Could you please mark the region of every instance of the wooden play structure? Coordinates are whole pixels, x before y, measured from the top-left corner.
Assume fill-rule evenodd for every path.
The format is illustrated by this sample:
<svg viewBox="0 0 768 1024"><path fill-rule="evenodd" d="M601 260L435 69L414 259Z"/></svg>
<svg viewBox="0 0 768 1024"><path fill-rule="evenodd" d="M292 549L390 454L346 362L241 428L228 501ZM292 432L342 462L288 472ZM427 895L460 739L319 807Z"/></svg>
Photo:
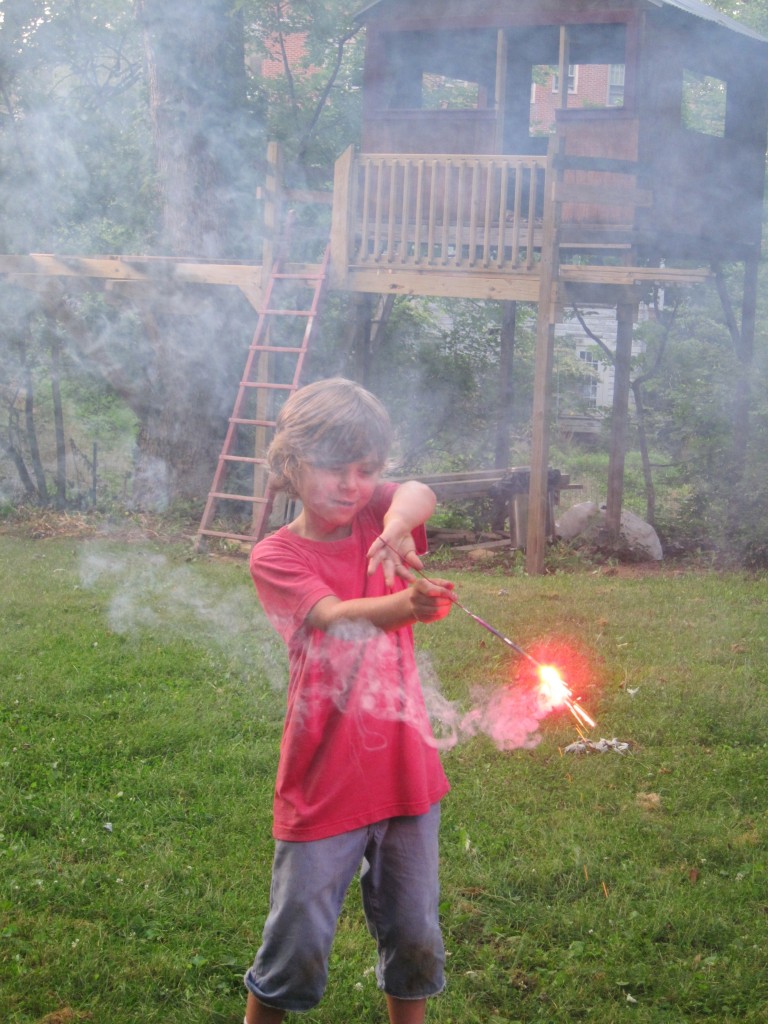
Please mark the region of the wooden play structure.
<svg viewBox="0 0 768 1024"><path fill-rule="evenodd" d="M754 332L768 121L768 41L697 0L396 0L376 0L358 14L366 33L362 138L339 157L335 169L329 249L323 262L297 265L276 251L288 205L302 198L283 191L279 147L270 147L270 174L265 190L268 232L261 268L219 267L213 274L238 283L258 311L259 319L227 436L200 528L200 537L235 536L251 540L265 531L270 505L264 456L280 403L298 383L326 287L378 297L380 311L397 296L420 295L537 303L538 313L526 551L528 572L541 573L547 536L549 432L554 325L570 303L599 302L616 306L618 323L607 523L618 531L628 416L631 335L636 308L651 284L686 286L705 282L721 262L744 264L743 337ZM2 269L5 273L141 274L130 260L71 261L29 256L34 264ZM216 528L217 511L228 501L251 504L250 527L240 535ZM581 105L576 82L600 68L611 84L602 104ZM555 81L555 119L543 125L533 117L535 91ZM174 265L175 274L205 273L183 261Z"/></svg>

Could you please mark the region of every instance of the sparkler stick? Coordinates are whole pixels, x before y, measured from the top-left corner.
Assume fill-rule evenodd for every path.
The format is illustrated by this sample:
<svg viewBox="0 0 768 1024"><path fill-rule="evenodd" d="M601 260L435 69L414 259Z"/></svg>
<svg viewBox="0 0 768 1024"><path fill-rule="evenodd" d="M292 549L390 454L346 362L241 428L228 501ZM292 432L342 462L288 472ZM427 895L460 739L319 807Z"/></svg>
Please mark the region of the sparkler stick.
<svg viewBox="0 0 768 1024"><path fill-rule="evenodd" d="M536 667L540 680L544 685L557 687L559 697L569 710L579 725L592 730L597 725L590 715L571 697L569 689L557 670L552 666L544 665L518 644L471 610L460 601L455 593L451 591L450 596L453 603L479 625ZM422 570L408 564L403 561L398 551L380 535L377 539L394 553L402 565L409 570L417 573L428 582L438 585Z"/></svg>

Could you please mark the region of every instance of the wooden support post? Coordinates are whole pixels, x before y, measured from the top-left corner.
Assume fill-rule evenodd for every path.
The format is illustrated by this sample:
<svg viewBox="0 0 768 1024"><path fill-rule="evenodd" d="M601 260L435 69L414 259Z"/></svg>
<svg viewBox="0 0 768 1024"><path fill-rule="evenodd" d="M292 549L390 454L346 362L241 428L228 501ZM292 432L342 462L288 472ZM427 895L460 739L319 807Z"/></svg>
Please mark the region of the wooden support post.
<svg viewBox="0 0 768 1024"><path fill-rule="evenodd" d="M267 171L264 194L264 231L262 269L262 290L266 291L278 250L277 240L281 222L283 190L283 154L282 145L277 141L268 142L267 153Z"/></svg>
<svg viewBox="0 0 768 1024"><path fill-rule="evenodd" d="M570 62L570 45L569 32L567 26L563 25L560 29L559 52L558 72L559 76L558 87L559 85L556 103L559 109L566 109L568 102L568 82Z"/></svg>
<svg viewBox="0 0 768 1024"><path fill-rule="evenodd" d="M506 90L508 55L507 35L505 29L499 29L497 33L497 41L495 91L496 126L495 152L500 153L505 153L504 141L506 114Z"/></svg>
<svg viewBox="0 0 768 1024"><path fill-rule="evenodd" d="M510 448L510 430L514 400L514 361L516 338L517 302L501 302L500 352L499 357L499 403L496 430L494 467L498 469L506 469L509 465L511 453Z"/></svg>
<svg viewBox="0 0 768 1024"><path fill-rule="evenodd" d="M634 311L634 304L620 303L617 307L617 333L615 361L611 440L609 460L606 511L606 527L610 537L615 542L619 535L622 507L624 470L628 436L629 414L629 401Z"/></svg>
<svg viewBox="0 0 768 1024"><path fill-rule="evenodd" d="M544 218L540 266L540 287L538 307L532 423L531 461L526 556L526 568L529 575L543 574L546 543L548 488L549 430L552 393L552 374L554 347L554 331L557 305L556 292L559 264L559 233L560 205L556 198L556 179L562 173L557 170L562 141L556 136L550 141L545 178L544 201Z"/></svg>
<svg viewBox="0 0 768 1024"><path fill-rule="evenodd" d="M335 163L331 235L331 260L329 276L331 287L342 290L347 280L351 255L350 250L350 221L355 215L356 198L354 184L355 162L355 149L350 145Z"/></svg>

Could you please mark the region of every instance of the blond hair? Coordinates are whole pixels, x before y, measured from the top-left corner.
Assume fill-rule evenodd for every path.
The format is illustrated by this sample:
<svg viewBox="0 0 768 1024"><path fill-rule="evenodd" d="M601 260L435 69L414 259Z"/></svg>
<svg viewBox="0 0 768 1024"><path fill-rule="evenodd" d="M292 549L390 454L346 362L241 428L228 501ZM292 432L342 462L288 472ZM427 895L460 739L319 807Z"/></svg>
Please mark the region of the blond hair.
<svg viewBox="0 0 768 1024"><path fill-rule="evenodd" d="M357 383L343 378L332 378L315 382L299 389L286 401L277 418L275 435L267 454L273 488L295 496L299 471L303 463L327 467L369 460L384 468L392 438L392 428L388 412L377 398Z"/></svg>

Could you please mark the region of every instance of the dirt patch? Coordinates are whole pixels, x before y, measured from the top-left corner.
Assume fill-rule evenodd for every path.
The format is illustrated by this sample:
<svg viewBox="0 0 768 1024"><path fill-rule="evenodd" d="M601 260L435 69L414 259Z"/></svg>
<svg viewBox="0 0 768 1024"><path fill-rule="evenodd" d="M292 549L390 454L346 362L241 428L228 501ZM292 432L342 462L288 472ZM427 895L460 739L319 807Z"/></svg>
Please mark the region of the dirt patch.
<svg viewBox="0 0 768 1024"><path fill-rule="evenodd" d="M88 1021L93 1019L92 1014L88 1012L79 1012L66 1007L48 1014L41 1019L40 1024L75 1024L75 1022Z"/></svg>
<svg viewBox="0 0 768 1024"><path fill-rule="evenodd" d="M60 538L88 539L107 538L129 542L156 541L175 542L192 541L196 533L198 522L181 522L145 513L128 513L108 515L102 513L67 511L29 507L23 507L16 510L0 523L0 535L17 536L37 540Z"/></svg>

